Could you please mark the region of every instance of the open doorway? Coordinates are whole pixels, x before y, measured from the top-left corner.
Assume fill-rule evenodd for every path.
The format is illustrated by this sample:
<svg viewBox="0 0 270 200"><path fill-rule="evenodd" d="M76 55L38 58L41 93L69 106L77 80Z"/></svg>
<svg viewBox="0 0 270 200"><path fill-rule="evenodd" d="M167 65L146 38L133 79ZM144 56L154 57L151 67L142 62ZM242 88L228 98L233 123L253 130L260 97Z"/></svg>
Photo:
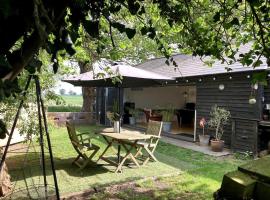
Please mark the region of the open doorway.
<svg viewBox="0 0 270 200"><path fill-rule="evenodd" d="M133 104L135 108L138 108L142 110L147 110L151 111L152 115L155 120L160 120L159 113L169 107L173 107L175 111L175 114L172 121L172 127L170 131L165 136L171 136L178 139L178 136L183 136L190 137L192 141L195 136L196 112L195 108L196 104L196 85L176 86L152 87L142 88L124 89L124 102L131 103ZM141 127L146 127L147 123L147 117L145 113L141 113L137 120L136 126Z"/></svg>

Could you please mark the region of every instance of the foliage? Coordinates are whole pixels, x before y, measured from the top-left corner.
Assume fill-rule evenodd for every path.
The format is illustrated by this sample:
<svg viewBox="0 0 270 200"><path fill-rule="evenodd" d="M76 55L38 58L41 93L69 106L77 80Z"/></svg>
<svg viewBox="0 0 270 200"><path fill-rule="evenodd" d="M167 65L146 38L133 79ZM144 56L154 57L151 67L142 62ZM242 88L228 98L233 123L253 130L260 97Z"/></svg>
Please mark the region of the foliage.
<svg viewBox="0 0 270 200"><path fill-rule="evenodd" d="M93 46L89 49L95 49L93 54L84 53L80 56L95 58L107 51L106 55L114 60L124 58L123 54L133 51L140 53L142 49L139 47L134 50L127 39L139 44L148 43L151 50L158 49L167 59L166 63L177 67L177 63L169 57L173 52L174 46L183 53L189 53L195 56L208 56L229 64L238 61L244 65L256 67L262 64L265 56L268 66L270 62L270 33L269 29L270 5L266 0L225 1L215 0L192 1L155 0L151 1L143 0L116 0L110 1L88 0L84 1L72 0L68 1L64 0L55 1L47 0L28 0L21 2L14 0L5 0L0 3L0 85L0 100L20 93L22 84L17 77L24 69L32 73L37 73L42 69L46 70L50 67L54 73L64 71L62 67L63 57L71 56L80 51L80 31L84 31L87 35L87 41L82 44ZM42 48L50 57L51 64L44 64L39 55ZM239 53L244 44L250 46L244 52ZM122 52L117 50L117 45L121 47ZM50 83L50 75L45 83ZM141 52L147 52L147 48ZM152 56L146 53L147 57ZM231 70L228 65L227 70Z"/></svg>
<svg viewBox="0 0 270 200"><path fill-rule="evenodd" d="M107 117L111 122L118 121L120 120L121 116L119 112L120 110L119 104L117 100L114 100L113 104L112 111L109 111L106 113Z"/></svg>
<svg viewBox="0 0 270 200"><path fill-rule="evenodd" d="M135 107L135 109L131 108L128 108L129 114L133 115L131 116L137 118L139 115L141 111L140 109L136 109Z"/></svg>
<svg viewBox="0 0 270 200"><path fill-rule="evenodd" d="M213 128L215 129L215 138L216 140L220 140L223 134L224 130L224 126L228 123L230 116L230 112L227 110L223 108L219 107L216 105L214 105L211 109L210 116L210 120L208 121L208 125Z"/></svg>
<svg viewBox="0 0 270 200"><path fill-rule="evenodd" d="M173 107L168 107L168 108L162 111L161 110L162 117L162 121L167 122L171 122L173 120L174 114L175 113Z"/></svg>

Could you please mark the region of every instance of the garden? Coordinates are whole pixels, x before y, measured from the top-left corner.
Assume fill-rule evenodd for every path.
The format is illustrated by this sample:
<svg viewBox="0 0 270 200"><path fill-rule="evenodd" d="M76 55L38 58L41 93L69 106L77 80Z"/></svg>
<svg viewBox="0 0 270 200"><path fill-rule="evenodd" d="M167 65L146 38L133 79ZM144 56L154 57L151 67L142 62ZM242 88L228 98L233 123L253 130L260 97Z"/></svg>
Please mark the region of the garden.
<svg viewBox="0 0 270 200"><path fill-rule="evenodd" d="M100 161L97 165L90 165L81 171L77 166L71 164L77 154L72 145L65 127L56 127L52 124L50 127L53 152L59 188L61 196L69 198L76 197L83 199L151 199L212 199L214 192L219 188L224 174L237 168L237 166L246 162L246 160L240 159L233 155L224 157L211 157L198 152L178 147L161 141L158 146L155 154L160 162L151 162L145 166L139 168L125 168L123 173L114 173L113 168ZM27 144L23 144L14 150L7 159L7 165L12 166L9 170L12 180L15 185L15 189L29 187L34 184L38 184L42 183L42 175L39 163L39 147L33 141L27 155L20 153ZM94 159L97 159L100 154L105 147L105 141L98 135L93 133L102 127L96 126L76 126L77 132L91 132L94 144L98 144L101 148ZM49 184L53 185L53 181L52 174L48 166L48 174L47 179ZM49 159L46 157L46 165L49 166ZM109 154L115 154L114 150L110 150Z"/></svg>

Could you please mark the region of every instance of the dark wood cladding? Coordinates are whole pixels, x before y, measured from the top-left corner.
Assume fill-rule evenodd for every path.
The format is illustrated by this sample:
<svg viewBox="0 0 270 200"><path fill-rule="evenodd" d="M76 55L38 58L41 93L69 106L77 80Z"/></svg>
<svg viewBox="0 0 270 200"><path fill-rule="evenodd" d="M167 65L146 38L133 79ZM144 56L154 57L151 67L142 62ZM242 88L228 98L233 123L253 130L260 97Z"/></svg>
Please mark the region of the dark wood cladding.
<svg viewBox="0 0 270 200"><path fill-rule="evenodd" d="M213 80L213 76L204 78L202 82L197 82L197 98L196 102L197 118L197 135L203 132L199 126L199 120L204 116L208 121L210 117L209 115L212 106L217 105L225 108L231 112L231 118L230 123L226 126L223 137L226 145L237 151L249 151L256 152L257 138L258 133L257 126L257 122L261 117L261 93L262 87L255 91L255 95L257 102L253 105L249 104L249 98L251 94L251 78L247 78L248 73L244 73L240 74L235 74L215 76L215 80ZM224 90L219 90L219 84L224 84ZM209 134L214 134L214 130L209 129ZM270 94L270 88L268 93ZM269 102L270 100L270 95L269 96Z"/></svg>

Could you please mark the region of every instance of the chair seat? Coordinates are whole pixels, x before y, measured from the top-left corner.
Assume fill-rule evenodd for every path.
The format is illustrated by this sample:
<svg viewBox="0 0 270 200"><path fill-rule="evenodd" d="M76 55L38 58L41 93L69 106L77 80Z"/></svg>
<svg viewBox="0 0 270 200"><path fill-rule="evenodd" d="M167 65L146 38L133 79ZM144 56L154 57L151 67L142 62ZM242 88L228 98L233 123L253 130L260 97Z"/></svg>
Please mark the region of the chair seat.
<svg viewBox="0 0 270 200"><path fill-rule="evenodd" d="M85 147L90 150L97 149L101 148L100 147L92 143L83 143L82 146Z"/></svg>
<svg viewBox="0 0 270 200"><path fill-rule="evenodd" d="M148 142L141 141L137 143L138 146L149 147L154 147L155 145L156 144L152 144Z"/></svg>

